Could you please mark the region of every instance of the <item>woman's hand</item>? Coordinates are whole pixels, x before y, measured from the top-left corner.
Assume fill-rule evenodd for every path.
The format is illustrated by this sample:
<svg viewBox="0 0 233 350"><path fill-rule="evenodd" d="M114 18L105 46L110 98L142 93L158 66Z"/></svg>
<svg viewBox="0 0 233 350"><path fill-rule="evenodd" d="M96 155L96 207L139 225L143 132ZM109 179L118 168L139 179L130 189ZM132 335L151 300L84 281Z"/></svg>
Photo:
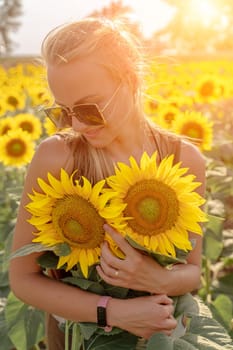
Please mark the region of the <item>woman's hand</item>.
<svg viewBox="0 0 233 350"><path fill-rule="evenodd" d="M116 243L125 255L125 259L121 259L114 256L110 250L107 242L103 242L100 261L100 265L96 267L101 278L106 282L112 285L119 286L136 290L145 291L158 294L166 294L166 292L163 288L163 286L166 282L167 270L162 267L153 259L130 246L130 244L118 233L110 226L106 224L104 227L105 229Z"/></svg>
<svg viewBox="0 0 233 350"><path fill-rule="evenodd" d="M129 299L113 299L109 301L107 312L107 320L109 325L116 326L145 339L149 339L154 333L161 332L167 335L170 335L177 325L177 323L173 316L174 306L173 308L172 300L165 295L154 295L150 296L140 297Z"/></svg>

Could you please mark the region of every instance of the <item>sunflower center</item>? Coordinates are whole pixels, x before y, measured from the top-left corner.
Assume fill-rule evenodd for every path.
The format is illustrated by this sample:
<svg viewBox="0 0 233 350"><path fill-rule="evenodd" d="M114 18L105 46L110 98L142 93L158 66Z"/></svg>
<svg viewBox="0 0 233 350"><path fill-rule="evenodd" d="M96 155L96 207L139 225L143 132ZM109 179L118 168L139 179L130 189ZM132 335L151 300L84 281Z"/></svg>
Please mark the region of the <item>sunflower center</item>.
<svg viewBox="0 0 233 350"><path fill-rule="evenodd" d="M138 205L138 210L141 216L142 217L148 222L152 223L156 220L158 219L160 212L160 207L158 201L153 198L147 197L149 198L146 198L142 199Z"/></svg>
<svg viewBox="0 0 233 350"><path fill-rule="evenodd" d="M182 128L182 134L185 135L186 135L192 138L202 139L203 137L203 130L201 125L197 123L193 122L188 122L184 124Z"/></svg>
<svg viewBox="0 0 233 350"><path fill-rule="evenodd" d="M32 123L25 121L20 123L20 128L23 129L23 130L28 132L31 133L33 132L33 127Z"/></svg>
<svg viewBox="0 0 233 350"><path fill-rule="evenodd" d="M25 143L20 139L13 139L9 141L7 145L7 152L9 156L16 157L20 157L25 154L26 148Z"/></svg>
<svg viewBox="0 0 233 350"><path fill-rule="evenodd" d="M19 104L19 103L18 99L14 96L9 96L7 100L7 103L15 108L17 108Z"/></svg>
<svg viewBox="0 0 233 350"><path fill-rule="evenodd" d="M54 224L55 229L66 242L73 246L81 248L95 248L100 245L104 238L104 230L103 228L104 220L98 213L94 206L87 200L77 195L70 195L58 200L52 212L53 226Z"/></svg>
<svg viewBox="0 0 233 350"><path fill-rule="evenodd" d="M141 181L133 185L129 190L125 198L127 206L124 212L125 216L129 216L133 218L128 221L128 225L136 232L143 235L155 235L170 229L175 223L179 214L178 202L175 191L170 187L161 181L151 179Z"/></svg>
<svg viewBox="0 0 233 350"><path fill-rule="evenodd" d="M203 84L200 89L200 94L203 96L212 96L214 93L214 85L212 81L207 81L204 83Z"/></svg>
<svg viewBox="0 0 233 350"><path fill-rule="evenodd" d="M155 101L151 101L150 100L149 105L152 110L156 110L158 107L158 103Z"/></svg>
<svg viewBox="0 0 233 350"><path fill-rule="evenodd" d="M11 127L7 125L3 127L1 133L1 135L3 135L7 134L10 129L11 131Z"/></svg>
<svg viewBox="0 0 233 350"><path fill-rule="evenodd" d="M175 114L171 112L167 112L164 116L165 121L169 124L171 124L174 119L175 115Z"/></svg>
<svg viewBox="0 0 233 350"><path fill-rule="evenodd" d="M80 224L80 223L73 219L69 219L71 220L67 220L64 225L65 231L69 233L69 237L73 237L73 239L74 241L77 237L82 235L83 233L83 228Z"/></svg>

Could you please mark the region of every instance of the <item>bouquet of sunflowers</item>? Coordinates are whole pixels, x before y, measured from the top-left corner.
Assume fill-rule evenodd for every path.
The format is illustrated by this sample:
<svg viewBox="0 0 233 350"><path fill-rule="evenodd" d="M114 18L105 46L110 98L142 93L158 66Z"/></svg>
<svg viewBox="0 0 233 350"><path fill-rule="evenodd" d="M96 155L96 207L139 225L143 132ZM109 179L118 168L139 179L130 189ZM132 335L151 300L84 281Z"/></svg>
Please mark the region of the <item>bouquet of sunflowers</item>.
<svg viewBox="0 0 233 350"><path fill-rule="evenodd" d="M134 291L125 288L112 286L101 280L95 268L100 258L100 246L105 239L108 243L113 254L122 258L122 253L108 233L104 231L103 225L106 221L121 234L135 248L147 253L163 266L167 267L177 263L184 263L188 253L192 250L195 243L189 240L188 230L197 234L202 234L200 223L207 221L206 216L201 207L205 201L195 190L201 184L195 181L195 175L187 174L188 168L182 168L180 163L173 165L173 155L166 157L157 165L157 152L150 157L144 152L139 165L132 156L129 165L118 163L114 175L93 185L84 177L74 181L74 173L70 177L63 168L58 179L48 173L48 182L38 178L39 185L43 193L34 192L29 195L30 201L26 208L32 215L29 221L37 230L32 243L16 252L13 257L37 251L44 252L37 261L45 272L52 269L66 273L62 281L97 294L121 298L128 298L134 296L142 295L142 292ZM201 349L219 349L223 345L228 346L227 341L206 309L200 312L203 308L200 302L188 294L183 296L173 298L175 307L175 316L178 320L178 326L171 337L158 333L154 335L147 341L143 341L136 336L115 327L110 333L106 333L94 323L77 323L65 321L63 325L66 335L73 330L72 349L98 349L104 343L112 350L129 349L158 349L169 350L177 348L186 350ZM214 347L207 345L213 342L211 328L215 333ZM185 313L187 323L185 331L182 322ZM70 346L66 341L66 350ZM204 329L207 324L208 334Z"/></svg>

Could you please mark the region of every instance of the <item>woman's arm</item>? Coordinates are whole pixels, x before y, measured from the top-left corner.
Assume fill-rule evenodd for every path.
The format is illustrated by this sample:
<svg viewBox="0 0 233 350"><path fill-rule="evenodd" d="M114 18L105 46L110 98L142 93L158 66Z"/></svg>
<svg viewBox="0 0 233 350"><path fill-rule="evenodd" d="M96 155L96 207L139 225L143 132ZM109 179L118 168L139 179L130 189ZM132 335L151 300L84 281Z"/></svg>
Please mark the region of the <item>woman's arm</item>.
<svg viewBox="0 0 233 350"><path fill-rule="evenodd" d="M26 256L12 259L10 263L10 284L13 291L18 298L27 303L51 313L56 313L63 317L70 318L76 320L78 313L74 311L77 297L77 290L72 287L51 279L43 275L36 261L39 254L31 254ZM12 250L14 251L27 244L31 243L34 237L33 233L36 229L27 221L31 216L29 212L25 209L25 205L29 202L28 193L32 193L33 189L39 192L41 191L37 182L38 177L42 178L47 182L47 173L50 172L55 176L60 176L60 169L64 167L68 168L72 161L70 152L62 139L55 136L41 143L30 165L26 179L20 205L18 212L18 216L14 234ZM85 302L87 302L94 307L90 307L90 313L84 312L79 313L84 321L86 317L94 321L96 317L95 308L97 303L98 297L91 296L79 290L79 299L85 298Z"/></svg>
<svg viewBox="0 0 233 350"><path fill-rule="evenodd" d="M49 313L74 321L93 322L97 322L97 306L100 296L60 282L44 275L36 261L39 253L24 256L12 259L10 263L9 275L11 288L15 295L24 302ZM165 296L152 296L138 299L124 300L111 299L108 306L107 317L112 326L117 326L127 330L139 336L148 337L156 331L161 331L167 334L176 326L176 322L172 316L173 308L171 300ZM39 147L32 161L25 181L25 185L18 213L17 223L15 228L12 251L14 251L27 244L31 243L34 236L35 227L26 221L31 217L25 208L25 206L29 201L27 194L32 192L33 189L40 191L37 181L38 177L43 178L46 182L48 170L53 176L59 176L61 167L65 167L68 172L72 172L73 166L71 156L69 151L63 140L57 137L53 137L43 142Z"/></svg>
<svg viewBox="0 0 233 350"><path fill-rule="evenodd" d="M103 244L102 251L101 264L97 269L101 277L108 283L133 289L146 291L157 294L163 293L170 296L181 295L199 288L200 282L201 266L202 236L193 233L189 233L190 239L195 239L196 244L194 248L189 254L187 260L187 264L176 264L169 270L162 267L150 257L146 256L135 250L125 241L123 237L118 234L110 227L106 225L106 229L122 250L126 256L125 260L120 260L112 255L106 243ZM203 158L198 149L192 145L182 142L181 155L182 167L189 167L189 174L194 174L196 177L195 181L203 183L197 190L200 195L204 197L205 189L205 163ZM117 269L118 275L114 275Z"/></svg>

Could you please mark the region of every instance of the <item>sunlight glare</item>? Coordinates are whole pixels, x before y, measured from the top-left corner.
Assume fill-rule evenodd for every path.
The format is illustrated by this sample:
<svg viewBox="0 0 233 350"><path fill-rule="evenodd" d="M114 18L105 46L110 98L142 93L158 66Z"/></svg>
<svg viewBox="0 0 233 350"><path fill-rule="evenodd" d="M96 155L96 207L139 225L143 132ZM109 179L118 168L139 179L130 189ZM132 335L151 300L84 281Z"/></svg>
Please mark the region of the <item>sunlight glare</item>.
<svg viewBox="0 0 233 350"><path fill-rule="evenodd" d="M196 0L192 0L190 4L190 11L192 12L193 16L197 16L200 19L204 26L208 27L209 26L214 23L216 19L218 19L219 14L219 10L215 3L211 0L200 0L202 1Z"/></svg>
<svg viewBox="0 0 233 350"><path fill-rule="evenodd" d="M150 37L154 32L166 26L169 22L174 14L174 8L168 5L164 2L157 0L148 6L145 6L144 1L134 1L132 6L133 12L129 17L139 23L141 27L142 31L146 37ZM129 5L132 0L128 1Z"/></svg>

